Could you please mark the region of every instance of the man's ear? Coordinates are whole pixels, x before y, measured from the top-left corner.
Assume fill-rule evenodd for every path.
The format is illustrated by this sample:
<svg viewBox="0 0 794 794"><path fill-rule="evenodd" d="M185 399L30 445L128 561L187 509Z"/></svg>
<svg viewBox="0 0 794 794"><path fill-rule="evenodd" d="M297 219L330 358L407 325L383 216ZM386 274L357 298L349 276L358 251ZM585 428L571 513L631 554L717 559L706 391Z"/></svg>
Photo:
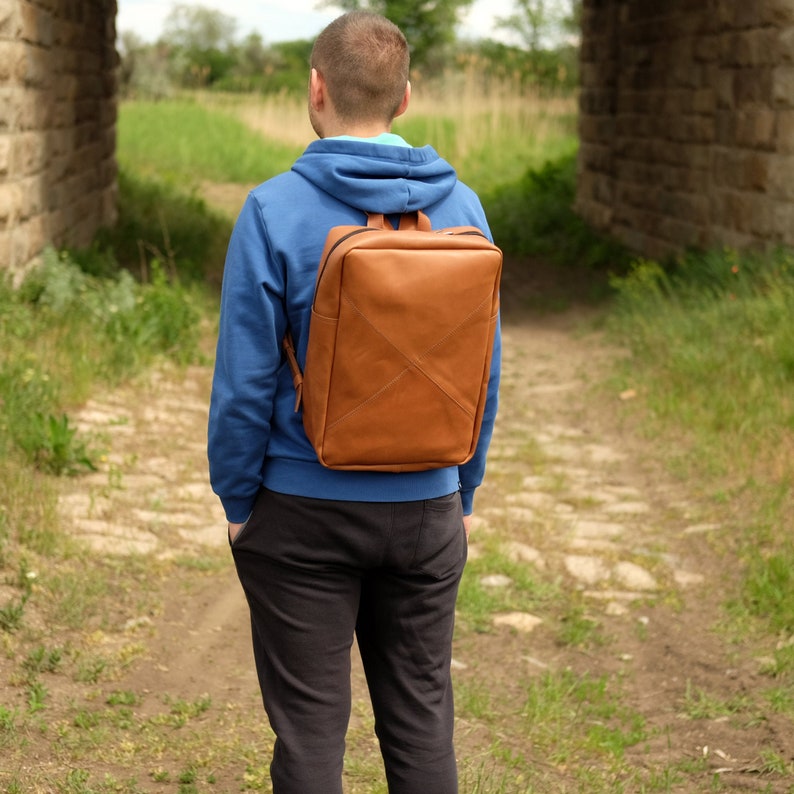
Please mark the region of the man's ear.
<svg viewBox="0 0 794 794"><path fill-rule="evenodd" d="M321 74L313 67L310 74L309 89L309 99L311 107L315 110L321 110L325 104L326 88L325 82Z"/></svg>
<svg viewBox="0 0 794 794"><path fill-rule="evenodd" d="M409 80L406 85L405 93L401 102L395 114L395 118L405 113L409 104L411 95L411 84Z"/></svg>

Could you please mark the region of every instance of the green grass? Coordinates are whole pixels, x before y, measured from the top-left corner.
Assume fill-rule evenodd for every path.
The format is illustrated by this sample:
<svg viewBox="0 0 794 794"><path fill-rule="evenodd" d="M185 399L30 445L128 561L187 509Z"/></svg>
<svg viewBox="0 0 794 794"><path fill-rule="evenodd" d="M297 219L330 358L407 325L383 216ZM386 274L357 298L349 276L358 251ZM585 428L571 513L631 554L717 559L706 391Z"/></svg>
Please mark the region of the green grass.
<svg viewBox="0 0 794 794"><path fill-rule="evenodd" d="M702 497L711 503L713 514L737 529L724 548L740 556L743 580L730 604L735 615L741 612L757 617L773 632L794 632L794 602L791 597L794 555L788 531L794 510L794 256L790 251L741 254L728 250L686 254L670 264L639 260L628 275L612 280L617 299L609 323L614 338L629 349L618 388L634 389L639 396L635 409L637 425L658 443L672 472L698 486Z"/></svg>
<svg viewBox="0 0 794 794"><path fill-rule="evenodd" d="M176 277L185 281L203 281L219 286L226 248L231 231L231 221L213 211L185 185L178 187L168 183L159 177L144 177L134 168L122 168L119 175L119 216L114 228L101 231L93 248L86 252L73 252L82 270L99 275L113 274L118 264L142 279L148 279L153 268L164 269L172 279Z"/></svg>
<svg viewBox="0 0 794 794"><path fill-rule="evenodd" d="M718 253L686 256L670 274L653 262L639 262L629 277L614 282L619 294L615 325L631 346L637 359L648 363L644 387L650 409L662 419L673 419L692 434L701 451L709 448L708 463L718 471L737 464L737 455L749 462L759 453L772 453L782 440L782 452L791 453L794 439L794 262L789 253L782 252L762 258ZM791 473L780 469L781 476Z"/></svg>
<svg viewBox="0 0 794 794"><path fill-rule="evenodd" d="M123 269L115 277L99 278L85 274L65 253L59 254L51 249L45 252L41 267L31 273L19 290L0 284L0 306L4 318L0 324L0 345L4 351L0 366L0 449L7 454L20 453L37 469L55 474L71 474L93 467L90 441L81 436L70 421L65 408L84 401L97 381L114 384L152 363L160 354L185 363L197 357L200 311L198 294L171 286L161 269L153 269L149 283L139 284Z"/></svg>
<svg viewBox="0 0 794 794"><path fill-rule="evenodd" d="M264 138L230 115L210 109L188 98L179 100L123 102L119 109L118 132L118 157L121 168L135 173L138 178L153 179L171 185L188 194L203 180L255 184L288 169L303 147L286 145Z"/></svg>
<svg viewBox="0 0 794 794"><path fill-rule="evenodd" d="M516 611L528 612L539 611L550 603L559 602L560 592L556 585L533 573L531 568L508 559L499 549L497 544L486 540L481 543L482 552L473 559L468 561L460 587L459 596L460 617L458 622L469 631L485 631L490 625L495 613ZM492 586L487 583L487 577L496 574L507 577L510 583L503 586Z"/></svg>

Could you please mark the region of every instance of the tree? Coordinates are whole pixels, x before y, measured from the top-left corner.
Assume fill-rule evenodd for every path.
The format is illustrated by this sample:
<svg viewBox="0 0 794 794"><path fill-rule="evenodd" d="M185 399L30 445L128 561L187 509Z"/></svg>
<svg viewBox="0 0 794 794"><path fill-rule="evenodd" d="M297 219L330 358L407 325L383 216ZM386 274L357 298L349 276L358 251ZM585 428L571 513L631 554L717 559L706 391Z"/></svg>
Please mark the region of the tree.
<svg viewBox="0 0 794 794"><path fill-rule="evenodd" d="M473 0L427 0L421 3L414 0L329 0L326 5L340 8L345 11L364 9L379 13L394 22L405 34L410 46L413 66L417 68L432 71L441 66L446 54L446 50L455 40L455 34L462 12L472 4Z"/></svg>
<svg viewBox="0 0 794 794"><path fill-rule="evenodd" d="M164 21L162 39L171 45L186 50L204 51L213 50L227 50L234 45L237 22L234 18L214 9L202 6L183 3L176 3Z"/></svg>
<svg viewBox="0 0 794 794"><path fill-rule="evenodd" d="M183 85L194 86L210 85L225 76L234 64L234 55L236 20L220 11L202 6L177 3L172 8L165 20L161 40L173 50L173 60Z"/></svg>
<svg viewBox="0 0 794 794"><path fill-rule="evenodd" d="M578 33L581 10L581 0L514 0L516 12L508 17L498 17L496 23L499 28L516 33L528 51L535 52L559 46L566 34Z"/></svg>

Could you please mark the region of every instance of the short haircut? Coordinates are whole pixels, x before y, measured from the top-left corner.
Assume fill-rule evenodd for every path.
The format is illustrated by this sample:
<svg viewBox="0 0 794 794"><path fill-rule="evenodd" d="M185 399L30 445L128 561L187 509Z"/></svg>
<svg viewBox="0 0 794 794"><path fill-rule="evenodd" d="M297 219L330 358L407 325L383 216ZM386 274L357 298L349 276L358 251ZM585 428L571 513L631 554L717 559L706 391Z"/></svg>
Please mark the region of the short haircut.
<svg viewBox="0 0 794 794"><path fill-rule="evenodd" d="M336 112L342 121L392 121L403 99L409 76L409 49L405 37L398 27L383 16L367 11L353 11L338 18L327 26L319 35L313 47L310 64L323 77Z"/></svg>

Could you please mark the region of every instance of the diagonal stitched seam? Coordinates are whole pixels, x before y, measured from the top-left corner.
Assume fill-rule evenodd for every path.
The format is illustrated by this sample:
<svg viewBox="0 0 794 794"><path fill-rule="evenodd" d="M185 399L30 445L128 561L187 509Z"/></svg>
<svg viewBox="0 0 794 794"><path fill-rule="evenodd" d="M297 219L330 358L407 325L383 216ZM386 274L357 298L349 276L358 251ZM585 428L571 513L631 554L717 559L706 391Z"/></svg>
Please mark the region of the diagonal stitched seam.
<svg viewBox="0 0 794 794"><path fill-rule="evenodd" d="M382 395L407 374L410 370L414 369L418 371L463 412L470 417L476 415L464 406L432 377L427 372L419 363L467 324L476 313L487 303L491 300L490 296L483 299L458 325L451 329L413 361L390 339L381 331L355 303L348 294L343 291L341 296L351 309L359 315L369 326L378 335L401 356L407 361L408 365L394 378L352 409L328 426L328 430L346 420Z"/></svg>

